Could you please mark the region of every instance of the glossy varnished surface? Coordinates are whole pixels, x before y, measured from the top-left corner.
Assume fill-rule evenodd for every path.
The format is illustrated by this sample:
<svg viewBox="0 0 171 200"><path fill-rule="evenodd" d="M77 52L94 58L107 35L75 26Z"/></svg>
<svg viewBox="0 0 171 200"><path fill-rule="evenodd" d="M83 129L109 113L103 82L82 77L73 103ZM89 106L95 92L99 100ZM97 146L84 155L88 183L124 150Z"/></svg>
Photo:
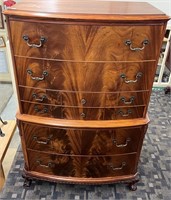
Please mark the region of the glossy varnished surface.
<svg viewBox="0 0 171 200"><path fill-rule="evenodd" d="M133 180L137 172L137 167L143 141L149 120L147 116L147 110L152 86L167 20L169 19L165 14L146 3L87 1L47 1L43 0L36 2L25 0L6 11L8 29L11 46L19 103L18 123L25 160L25 171L28 178L37 177L44 180L62 181L78 183L109 183L124 180Z"/></svg>
<svg viewBox="0 0 171 200"><path fill-rule="evenodd" d="M81 129L69 129L67 128L63 129L57 128L53 128L44 126L29 124L23 124L23 134L25 138L27 148L40 151L45 151L51 153L57 154L78 155L109 155L129 153L137 152L139 145L140 141L144 134L144 128L143 126L131 128L128 128L105 130L96 129L98 130L89 129L91 130Z"/></svg>
<svg viewBox="0 0 171 200"><path fill-rule="evenodd" d="M12 42L14 51L14 55L19 56L23 56L37 58L43 58L59 60L84 61L128 61L151 60L155 60L159 53L159 49L162 41L163 26L151 26L147 25L139 26L112 26L106 25L101 26L97 25L86 25L58 24L46 23L44 22L40 23L11 21L10 26L12 34ZM46 37L46 40L40 48L35 48L29 47L23 39L23 36L29 36L29 44L39 44L41 36ZM133 48L141 48L144 40L148 40L149 42L142 51L131 51L128 45L125 44L126 40L131 40Z"/></svg>
<svg viewBox="0 0 171 200"><path fill-rule="evenodd" d="M149 21L158 20L166 20L169 18L165 14L156 8L152 7L150 4L142 2L122 2L100 1L80 1L76 0L72 1L64 0L66 1L60 0L52 0L48 1L42 0L38 2L30 0L23 0L5 12L5 14L12 15L24 16L41 18L45 17L49 18L70 19L84 20L88 19L99 20L104 20L108 21L112 20L129 21L129 20L136 21L145 20Z"/></svg>
<svg viewBox="0 0 171 200"><path fill-rule="evenodd" d="M124 63L120 62L116 63L106 63L94 62L90 63L68 62L58 62L46 60L33 59L27 58L16 58L16 69L18 81L20 86L26 86L30 87L46 89L57 90L72 92L76 91L81 92L100 92L104 93L106 92L129 91L148 90L151 88L153 81L156 67L155 62L132 62ZM48 75L44 77L44 79L40 81L38 80L33 80L32 77L38 77L42 78L43 72L47 72ZM135 82L126 83L125 80L135 80ZM32 70L32 76L27 72L27 70ZM138 73L141 73L141 76L137 78L136 77ZM122 78L123 73L126 78Z"/></svg>
<svg viewBox="0 0 171 200"><path fill-rule="evenodd" d="M89 156L84 157L82 156L76 156L56 155L43 153L30 150L28 150L28 156L30 165L29 166L29 170L52 175L63 176L79 177L86 178L95 178L106 177L126 175L135 174L135 168L134 168L136 160L136 154L125 155L117 156L93 156L95 157Z"/></svg>

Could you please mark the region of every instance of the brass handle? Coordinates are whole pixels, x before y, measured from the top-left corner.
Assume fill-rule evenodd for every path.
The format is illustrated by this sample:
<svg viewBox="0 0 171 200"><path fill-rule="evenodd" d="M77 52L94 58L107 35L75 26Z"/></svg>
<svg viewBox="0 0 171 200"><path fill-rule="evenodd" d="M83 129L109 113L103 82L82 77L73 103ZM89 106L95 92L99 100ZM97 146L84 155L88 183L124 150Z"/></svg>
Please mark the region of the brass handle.
<svg viewBox="0 0 171 200"><path fill-rule="evenodd" d="M42 36L41 36L39 40L39 44L29 43L30 40L28 36L26 35L23 36L24 41L26 41L26 42L29 47L40 48L46 40L46 38Z"/></svg>
<svg viewBox="0 0 171 200"><path fill-rule="evenodd" d="M85 105L87 101L85 101L87 100L83 98L82 100L81 98L81 104L84 105Z"/></svg>
<svg viewBox="0 0 171 200"><path fill-rule="evenodd" d="M145 47L145 46L149 44L149 40L146 39L142 41L142 47L133 47L132 42L132 41L128 39L128 40L125 41L125 45L129 46L129 47L131 51L142 51Z"/></svg>
<svg viewBox="0 0 171 200"><path fill-rule="evenodd" d="M129 116L132 112L129 108L127 112L128 113L124 113L121 109L118 113L119 114L123 117L125 117Z"/></svg>
<svg viewBox="0 0 171 200"><path fill-rule="evenodd" d="M127 78L125 74L121 74L120 77L125 80L123 81L128 84L131 83L136 83L138 80L139 79L142 77L143 73L142 72L138 72L136 75L136 76L135 80L127 80Z"/></svg>
<svg viewBox="0 0 171 200"><path fill-rule="evenodd" d="M132 104L134 102L135 98L133 95L132 98L131 96L129 101L126 101L125 97L121 97L121 99L120 99L123 103L129 105L127 104Z"/></svg>
<svg viewBox="0 0 171 200"><path fill-rule="evenodd" d="M48 72L47 71L43 71L42 76L40 77L34 77L33 75L33 71L29 69L27 69L27 73L30 75L32 80L40 81L44 80L47 75L48 77Z"/></svg>
<svg viewBox="0 0 171 200"><path fill-rule="evenodd" d="M36 105L35 104L34 109L37 113L48 113L48 108L44 106L43 109L38 108L38 105Z"/></svg>
<svg viewBox="0 0 171 200"><path fill-rule="evenodd" d="M49 138L44 141L40 140L39 141L37 136L33 136L33 140L37 142L39 144L43 144L47 145L51 139Z"/></svg>
<svg viewBox="0 0 171 200"><path fill-rule="evenodd" d="M54 164L50 162L49 161L47 165L43 164L42 165L40 160L35 161L39 164L39 166L47 168L51 168L55 165Z"/></svg>
<svg viewBox="0 0 171 200"><path fill-rule="evenodd" d="M86 116L86 114L85 113L81 113L80 117L81 116L83 118L87 117Z"/></svg>
<svg viewBox="0 0 171 200"><path fill-rule="evenodd" d="M117 144L117 141L113 139L113 144L117 147L119 148L126 147L131 140L130 138L127 138L125 144Z"/></svg>
<svg viewBox="0 0 171 200"><path fill-rule="evenodd" d="M45 98L46 99L47 98L46 95L42 95L42 97L37 97L39 96L35 93L32 94L33 99L34 97L36 101L43 102Z"/></svg>
<svg viewBox="0 0 171 200"><path fill-rule="evenodd" d="M126 162L122 162L121 166L119 167L114 167L111 163L110 168L114 171L121 170L126 166Z"/></svg>

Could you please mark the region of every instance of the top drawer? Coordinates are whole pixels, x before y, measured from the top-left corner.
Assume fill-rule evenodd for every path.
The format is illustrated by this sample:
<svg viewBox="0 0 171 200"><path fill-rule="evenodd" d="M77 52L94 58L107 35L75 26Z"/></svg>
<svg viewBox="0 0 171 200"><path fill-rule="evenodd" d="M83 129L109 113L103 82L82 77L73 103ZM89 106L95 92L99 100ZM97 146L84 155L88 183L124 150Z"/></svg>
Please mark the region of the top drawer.
<svg viewBox="0 0 171 200"><path fill-rule="evenodd" d="M32 57L54 59L68 60L85 61L127 61L150 60L155 60L159 52L160 47L162 39L161 36L162 36L163 26L111 26L85 25L55 24L27 22L11 21L10 23L14 55Z"/></svg>

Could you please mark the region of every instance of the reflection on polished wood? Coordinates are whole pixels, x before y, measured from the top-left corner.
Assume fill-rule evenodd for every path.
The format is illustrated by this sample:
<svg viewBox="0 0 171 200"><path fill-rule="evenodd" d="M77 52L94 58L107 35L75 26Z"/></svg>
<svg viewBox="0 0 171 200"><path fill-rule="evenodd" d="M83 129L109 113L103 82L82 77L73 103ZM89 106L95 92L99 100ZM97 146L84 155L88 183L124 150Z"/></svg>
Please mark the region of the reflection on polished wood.
<svg viewBox="0 0 171 200"><path fill-rule="evenodd" d="M52 0L48 1L42 0L38 2L31 0L23 0L5 12L9 32L19 104L19 110L17 117L25 163L24 174L27 184L32 179L37 179L60 182L87 184L96 184L122 182L127 182L132 190L136 190L137 174L137 168L143 142L149 121L147 113L152 86L162 42L165 31L166 23L169 19L164 13L146 3L126 2L90 1L74 1Z"/></svg>

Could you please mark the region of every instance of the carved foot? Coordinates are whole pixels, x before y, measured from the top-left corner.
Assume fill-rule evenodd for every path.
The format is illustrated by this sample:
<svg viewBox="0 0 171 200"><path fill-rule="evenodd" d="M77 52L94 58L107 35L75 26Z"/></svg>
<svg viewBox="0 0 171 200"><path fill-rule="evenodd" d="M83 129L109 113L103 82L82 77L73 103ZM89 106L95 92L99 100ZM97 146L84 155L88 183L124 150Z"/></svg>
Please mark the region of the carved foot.
<svg viewBox="0 0 171 200"><path fill-rule="evenodd" d="M129 189L132 191L136 191L137 189L137 184L135 183L130 183L129 185Z"/></svg>
<svg viewBox="0 0 171 200"><path fill-rule="evenodd" d="M32 182L32 180L28 178L25 178L25 180L23 186L24 187L30 187L30 186Z"/></svg>

